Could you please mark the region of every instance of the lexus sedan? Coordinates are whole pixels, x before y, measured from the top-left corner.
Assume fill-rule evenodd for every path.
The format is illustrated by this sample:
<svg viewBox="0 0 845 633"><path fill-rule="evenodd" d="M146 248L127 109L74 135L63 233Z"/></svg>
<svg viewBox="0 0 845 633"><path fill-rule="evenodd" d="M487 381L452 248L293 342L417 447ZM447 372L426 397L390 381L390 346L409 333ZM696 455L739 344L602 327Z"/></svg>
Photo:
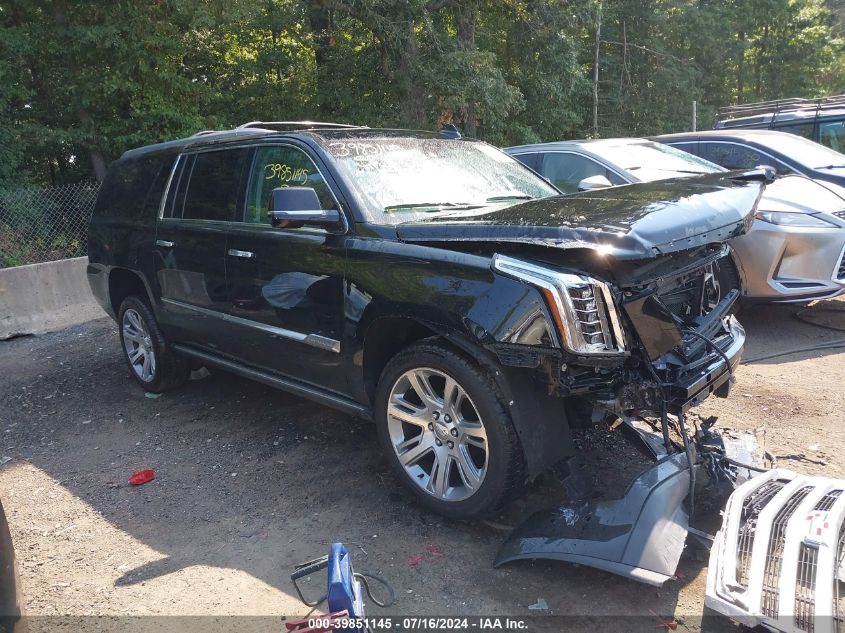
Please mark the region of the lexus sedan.
<svg viewBox="0 0 845 633"><path fill-rule="evenodd" d="M808 178L793 174L780 176L765 189L757 210L752 231L731 241L733 269L723 276L724 284L736 279L746 299L779 302L800 302L833 297L845 292L845 200L830 189ZM571 192L725 171L723 167L674 147L638 138L554 142L506 148L507 152L545 177L562 191Z"/></svg>
<svg viewBox="0 0 845 633"><path fill-rule="evenodd" d="M791 133L769 130L720 130L670 134L653 137L651 140L677 148L729 169L746 169L750 166L768 165L774 168L778 174L799 174L818 181L841 195L841 188L845 188L845 156L832 148Z"/></svg>

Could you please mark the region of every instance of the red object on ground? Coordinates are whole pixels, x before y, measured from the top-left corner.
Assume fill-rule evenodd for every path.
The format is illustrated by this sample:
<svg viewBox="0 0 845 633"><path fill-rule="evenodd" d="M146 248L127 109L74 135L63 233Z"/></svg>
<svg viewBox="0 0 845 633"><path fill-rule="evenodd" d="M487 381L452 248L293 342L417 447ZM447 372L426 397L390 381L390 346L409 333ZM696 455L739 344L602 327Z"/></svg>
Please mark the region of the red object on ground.
<svg viewBox="0 0 845 633"><path fill-rule="evenodd" d="M407 560L407 565L414 567L416 566L424 560L424 556L422 555L417 555L412 557Z"/></svg>
<svg viewBox="0 0 845 633"><path fill-rule="evenodd" d="M297 633L329 633L336 630L344 630L348 629L349 614L347 610L335 612L331 612L324 616L318 615L307 619L285 622L285 626L288 631L294 631ZM322 622L328 621L329 627L317 626L310 626L308 622L314 622L315 620ZM345 622L348 625L344 626Z"/></svg>
<svg viewBox="0 0 845 633"><path fill-rule="evenodd" d="M154 470L150 469L146 469L133 472L129 479L128 483L132 485L141 485L149 482L153 480L155 476Z"/></svg>

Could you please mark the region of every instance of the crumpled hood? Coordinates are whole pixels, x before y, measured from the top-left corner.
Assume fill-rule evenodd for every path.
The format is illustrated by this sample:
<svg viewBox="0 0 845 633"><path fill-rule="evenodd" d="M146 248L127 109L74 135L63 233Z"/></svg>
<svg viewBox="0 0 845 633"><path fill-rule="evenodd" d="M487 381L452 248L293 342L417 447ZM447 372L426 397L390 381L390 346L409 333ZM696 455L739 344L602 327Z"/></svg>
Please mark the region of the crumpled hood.
<svg viewBox="0 0 845 633"><path fill-rule="evenodd" d="M497 242L528 243L564 249L591 248L620 259L642 259L696 247L704 244L726 241L747 231L769 173L753 171L742 174L716 174L615 187L596 191L534 200L485 213L438 215L427 220L404 223L396 226L398 238L406 242Z"/></svg>

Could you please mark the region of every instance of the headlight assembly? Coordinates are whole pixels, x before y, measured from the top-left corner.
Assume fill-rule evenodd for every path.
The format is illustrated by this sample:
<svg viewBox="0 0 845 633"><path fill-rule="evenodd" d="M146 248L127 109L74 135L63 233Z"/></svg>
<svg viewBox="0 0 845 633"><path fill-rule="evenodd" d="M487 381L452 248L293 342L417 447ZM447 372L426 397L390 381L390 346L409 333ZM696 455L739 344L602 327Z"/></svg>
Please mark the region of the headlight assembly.
<svg viewBox="0 0 845 633"><path fill-rule="evenodd" d="M799 212L781 212L759 211L755 213L755 218L773 224L781 226L812 228L838 228L837 225L817 216Z"/></svg>
<svg viewBox="0 0 845 633"><path fill-rule="evenodd" d="M563 347L572 352L580 354L616 354L624 352L625 346L620 322L609 287L605 283L585 275L564 273L526 261L496 254L491 265L496 271L527 283L539 289L545 298Z"/></svg>

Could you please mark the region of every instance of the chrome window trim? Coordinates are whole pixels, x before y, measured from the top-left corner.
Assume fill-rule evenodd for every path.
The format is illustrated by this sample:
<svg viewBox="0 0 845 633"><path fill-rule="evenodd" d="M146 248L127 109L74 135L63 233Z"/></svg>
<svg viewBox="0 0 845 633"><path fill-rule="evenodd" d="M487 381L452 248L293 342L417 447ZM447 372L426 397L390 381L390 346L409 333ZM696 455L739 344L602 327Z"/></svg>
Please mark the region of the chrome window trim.
<svg viewBox="0 0 845 633"><path fill-rule="evenodd" d="M316 334L306 334L266 324L256 321L228 314L176 300L165 298L160 298L163 303L194 311L207 316L218 318L225 321L260 330L269 334L303 343L317 348L336 353L340 353L341 349L340 341Z"/></svg>
<svg viewBox="0 0 845 633"><path fill-rule="evenodd" d="M161 199L159 204L158 215L158 219L159 221L163 219L164 208L168 197L174 176L183 158L183 154L178 154L175 159L172 167Z"/></svg>

